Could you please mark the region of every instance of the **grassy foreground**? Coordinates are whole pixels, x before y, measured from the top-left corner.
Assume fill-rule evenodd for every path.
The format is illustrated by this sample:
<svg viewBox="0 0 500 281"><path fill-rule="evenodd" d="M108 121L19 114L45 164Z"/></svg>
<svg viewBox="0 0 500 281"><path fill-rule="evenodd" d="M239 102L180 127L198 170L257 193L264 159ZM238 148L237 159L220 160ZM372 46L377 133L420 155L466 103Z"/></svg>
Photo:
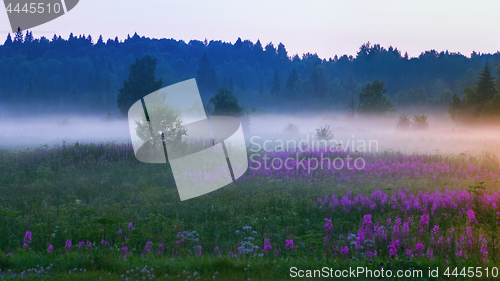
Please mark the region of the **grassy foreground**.
<svg viewBox="0 0 500 281"><path fill-rule="evenodd" d="M479 179L459 174L455 177L434 177L425 173L379 174L370 176L354 174L339 182L337 177L322 176L321 180L297 179L284 175L280 176L255 173L208 195L180 202L169 166L145 164L136 161L127 146L103 145L74 145L61 149L43 149L32 152L0 152L0 278L20 277L50 280L116 280L166 279L171 280L293 280L290 268L320 270L324 267L345 270L359 266L374 270L423 270L422 280L471 279L460 272L463 267L482 267L483 273L477 280L493 280L493 268L500 267L499 258L498 193L500 185L494 176ZM441 157L443 162L466 168L468 163L483 167L499 167L490 156L482 159L460 157ZM351 280L410 280L414 278L371 278L358 275ZM439 268L439 278L429 277L428 268ZM455 274L443 275L447 267L460 269ZM457 190L452 196L444 190ZM426 158L423 165L434 161ZM488 266L489 277L484 270ZM319 278L303 277L310 280Z"/></svg>

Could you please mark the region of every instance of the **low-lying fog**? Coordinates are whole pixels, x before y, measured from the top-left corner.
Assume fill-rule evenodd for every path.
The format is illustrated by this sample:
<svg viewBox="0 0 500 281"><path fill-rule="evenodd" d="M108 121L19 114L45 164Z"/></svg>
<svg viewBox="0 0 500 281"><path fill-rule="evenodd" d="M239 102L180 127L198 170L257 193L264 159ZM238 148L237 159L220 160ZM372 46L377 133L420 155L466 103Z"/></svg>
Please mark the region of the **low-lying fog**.
<svg viewBox="0 0 500 281"><path fill-rule="evenodd" d="M464 153L477 155L487 152L500 156L500 127L485 127L457 128L446 114L439 116L429 116L428 121L430 129L422 131L411 130L402 132L395 129L398 119L398 115L382 118L358 118L351 120L346 119L340 114L307 114L287 115L262 114L250 116L250 131L244 132L248 145L258 143L262 145L267 139L266 148L270 149L279 144L280 139L286 148L287 141L295 140L297 144L301 140L310 144L318 141L315 137L316 129L329 125L334 135L330 143L352 148L356 150L368 150L375 152L390 149L397 151L449 154L457 154ZM64 140L68 143L81 142L127 142L130 138L127 120L115 118L108 119L94 116L63 115L24 117L13 118L11 114L0 116L0 150L16 150L39 147L43 145L62 145ZM298 129L298 133L285 132L285 128L291 123ZM290 147L294 142L289 142Z"/></svg>

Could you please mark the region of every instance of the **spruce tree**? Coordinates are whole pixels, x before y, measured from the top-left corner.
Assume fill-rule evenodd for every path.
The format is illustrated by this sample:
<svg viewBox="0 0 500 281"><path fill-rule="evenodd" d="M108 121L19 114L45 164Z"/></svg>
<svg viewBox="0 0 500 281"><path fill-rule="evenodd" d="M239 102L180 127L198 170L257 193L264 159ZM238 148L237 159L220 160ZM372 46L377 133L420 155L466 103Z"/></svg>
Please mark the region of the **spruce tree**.
<svg viewBox="0 0 500 281"><path fill-rule="evenodd" d="M24 39L23 41L23 36L22 31L19 26L18 29L16 33L15 34L14 43L21 44L19 43L23 43Z"/></svg>
<svg viewBox="0 0 500 281"><path fill-rule="evenodd" d="M12 45L13 41L12 40L11 35L9 32L5 42L4 43L5 46L8 46Z"/></svg>
<svg viewBox="0 0 500 281"><path fill-rule="evenodd" d="M25 43L29 43L33 42L34 39L33 36L32 32L28 31L27 30L24 41Z"/></svg>
<svg viewBox="0 0 500 281"><path fill-rule="evenodd" d="M490 101L496 93L495 84L494 79L490 70L487 62L482 71L479 75L479 80L476 88L476 92L478 100L478 110L480 111L488 101Z"/></svg>
<svg viewBox="0 0 500 281"><path fill-rule="evenodd" d="M117 105L121 112L122 116L127 116L129 108L136 102L145 96L160 89L162 85L162 80L156 80L155 74L156 68L156 63L157 59L147 55L141 59L137 59L130 67L130 73L128 79L124 81L124 86L120 89L117 101Z"/></svg>

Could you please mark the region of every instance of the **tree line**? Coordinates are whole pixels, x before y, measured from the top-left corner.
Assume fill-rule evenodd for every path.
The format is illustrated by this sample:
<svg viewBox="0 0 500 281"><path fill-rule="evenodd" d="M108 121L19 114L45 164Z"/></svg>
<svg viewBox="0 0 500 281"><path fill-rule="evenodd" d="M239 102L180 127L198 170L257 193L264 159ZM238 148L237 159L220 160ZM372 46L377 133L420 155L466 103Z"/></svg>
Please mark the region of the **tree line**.
<svg viewBox="0 0 500 281"><path fill-rule="evenodd" d="M282 43L276 45L271 42L264 46L260 41L254 42L238 38L235 43L216 41L181 40L146 38L135 34L121 41L117 38L105 40L101 36L96 40L90 36L70 34L67 40L55 34L50 40L45 37L35 38L31 32L19 30L13 37L9 34L0 49L0 103L11 105L27 105L28 111L56 111L119 112L117 102L119 90L130 73L130 67L136 60L148 55L156 59L156 75L164 86L195 77L205 104L222 88L229 89L247 109L255 107L273 111L345 109L345 105L359 98L359 94L368 83L375 83L374 78L384 82L386 99L399 108L414 106L447 108L455 95L461 99L468 94L464 89L476 87L478 76L487 61L492 66L500 62L500 53L490 54L473 53L468 57L458 53L427 51L412 59L394 47L384 48L377 44L364 43L355 56L344 55L326 59L310 53L290 55Z"/></svg>

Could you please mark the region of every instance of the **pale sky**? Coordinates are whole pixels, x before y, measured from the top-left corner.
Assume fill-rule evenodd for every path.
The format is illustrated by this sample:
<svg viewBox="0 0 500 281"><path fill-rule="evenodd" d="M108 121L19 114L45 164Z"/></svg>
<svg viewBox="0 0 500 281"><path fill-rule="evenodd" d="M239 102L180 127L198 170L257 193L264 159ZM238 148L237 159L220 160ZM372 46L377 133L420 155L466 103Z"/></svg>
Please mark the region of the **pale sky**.
<svg viewBox="0 0 500 281"><path fill-rule="evenodd" d="M95 41L101 33L105 39L118 36L121 41L136 32L141 36L160 38L173 38L179 40L220 40L234 43L238 37L256 42L259 38L264 46L271 41L276 45L282 41L291 56L296 53L300 55L307 52L316 53L322 58L329 58L335 55L355 55L361 45L366 42L377 43L387 48L391 45L412 56L417 56L423 51L433 49L440 51L460 52L468 57L473 50L483 53L494 53L500 50L500 18L497 13L500 9L500 1L421 0L415 1L400 0L394 1L373 0L369 1L354 0L338 1L253 0L249 1L229 0L204 1L192 0L142 0L138 1L98 0L80 0L79 4L67 14L50 22L31 29L35 37L45 36L51 38L56 33L66 39L71 31L76 35L83 34L91 34ZM10 27L5 10L0 12L0 39L2 43Z"/></svg>

